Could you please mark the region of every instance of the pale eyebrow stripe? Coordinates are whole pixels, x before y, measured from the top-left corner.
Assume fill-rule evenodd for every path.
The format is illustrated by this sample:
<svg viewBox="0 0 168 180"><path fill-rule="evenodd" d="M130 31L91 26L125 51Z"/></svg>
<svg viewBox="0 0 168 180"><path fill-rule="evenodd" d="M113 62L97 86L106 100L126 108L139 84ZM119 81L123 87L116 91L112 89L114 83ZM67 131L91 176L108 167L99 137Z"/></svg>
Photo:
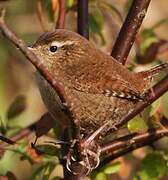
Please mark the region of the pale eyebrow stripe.
<svg viewBox="0 0 168 180"><path fill-rule="evenodd" d="M61 42L57 41L53 41L51 44L51 46L54 46L61 47L65 45L70 45L74 44L74 41L65 41Z"/></svg>

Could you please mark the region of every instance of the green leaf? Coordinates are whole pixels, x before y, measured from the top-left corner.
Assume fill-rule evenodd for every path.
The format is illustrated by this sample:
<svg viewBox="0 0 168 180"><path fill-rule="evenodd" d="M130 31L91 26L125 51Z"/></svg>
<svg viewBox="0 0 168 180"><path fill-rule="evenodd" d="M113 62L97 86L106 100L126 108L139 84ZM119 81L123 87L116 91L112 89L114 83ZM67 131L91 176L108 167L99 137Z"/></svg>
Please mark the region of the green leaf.
<svg viewBox="0 0 168 180"><path fill-rule="evenodd" d="M92 12L92 16L93 15L97 23L99 24L99 28L102 29L104 23L104 19L102 14L99 8L97 7L96 6Z"/></svg>
<svg viewBox="0 0 168 180"><path fill-rule="evenodd" d="M35 147L37 151L38 150L41 154L42 153L52 156L59 156L59 150L56 146L52 145L45 144L41 145L38 145Z"/></svg>
<svg viewBox="0 0 168 180"><path fill-rule="evenodd" d="M73 6L75 1L73 0L67 0L66 3L68 7L72 7Z"/></svg>
<svg viewBox="0 0 168 180"><path fill-rule="evenodd" d="M7 113L7 117L9 120L21 114L26 108L26 97L22 95L18 95L20 96L17 96L10 106Z"/></svg>
<svg viewBox="0 0 168 180"><path fill-rule="evenodd" d="M20 161L19 158L19 156L15 153L11 151L6 151L2 157L1 156L0 163L0 174L3 175L1 174L5 174L9 171L12 171Z"/></svg>
<svg viewBox="0 0 168 180"><path fill-rule="evenodd" d="M100 21L97 21L96 17L92 14L90 14L89 17L89 23L91 32L101 33L100 32L102 27L101 23L98 22Z"/></svg>
<svg viewBox="0 0 168 180"><path fill-rule="evenodd" d="M137 116L130 120L127 124L127 126L130 132L135 133L133 132L141 133L146 132L148 129L148 127L146 123L143 118L141 118L138 114Z"/></svg>
<svg viewBox="0 0 168 180"><path fill-rule="evenodd" d="M90 30L93 34L94 33L98 34L101 39L103 45L104 43L105 45L105 40L102 33L102 29L104 21L103 16L100 10L99 10L96 6L89 15L89 24Z"/></svg>
<svg viewBox="0 0 168 180"><path fill-rule="evenodd" d="M97 174L95 180L107 180L107 178L105 174L106 173L101 172Z"/></svg>
<svg viewBox="0 0 168 180"><path fill-rule="evenodd" d="M154 103L153 102L151 106L150 117L154 115L158 110L160 106L161 102L161 98L157 99Z"/></svg>
<svg viewBox="0 0 168 180"><path fill-rule="evenodd" d="M51 174L55 167L55 164L49 163L47 163L41 166L34 172L32 177L30 178L33 180L40 180L38 179L43 180L48 180Z"/></svg>
<svg viewBox="0 0 168 180"><path fill-rule="evenodd" d="M50 0L42 0L43 5L47 12L49 19L49 20L53 22L54 20L54 13L52 7L52 1Z"/></svg>
<svg viewBox="0 0 168 180"><path fill-rule="evenodd" d="M91 179L97 180L101 179L99 180L103 179L105 180L107 179L107 175L113 174L118 172L121 166L120 162L114 162L114 163L106 165L101 168L99 172L93 171L91 175Z"/></svg>
<svg viewBox="0 0 168 180"><path fill-rule="evenodd" d="M147 28L149 29L144 29L142 33L142 37L145 39L151 38L155 38L156 36L154 32L151 28Z"/></svg>
<svg viewBox="0 0 168 180"><path fill-rule="evenodd" d="M151 31L146 32L148 31L144 32L144 41L141 43L140 48L141 52L144 53L146 49L150 47L151 44L158 42L158 40L154 33Z"/></svg>
<svg viewBox="0 0 168 180"><path fill-rule="evenodd" d="M162 96L163 113L166 118L168 118L168 92L166 93Z"/></svg>
<svg viewBox="0 0 168 180"><path fill-rule="evenodd" d="M150 117L150 113L152 108L151 109L151 105L146 108L145 109L142 113L142 118L146 121L148 121Z"/></svg>
<svg viewBox="0 0 168 180"><path fill-rule="evenodd" d="M2 120L1 115L0 117L0 133L4 135L6 134L7 130L5 122Z"/></svg>
<svg viewBox="0 0 168 180"><path fill-rule="evenodd" d="M49 163L48 163L46 167L45 166L42 180L48 180L51 174L55 167L55 164Z"/></svg>
<svg viewBox="0 0 168 180"><path fill-rule="evenodd" d="M115 163L108 165L104 168L103 172L108 175L109 174L117 173L120 169L121 165L121 163L119 162L115 162Z"/></svg>
<svg viewBox="0 0 168 180"><path fill-rule="evenodd" d="M36 169L31 178L33 180L38 180L42 178L42 172L45 167L45 165L42 165Z"/></svg>
<svg viewBox="0 0 168 180"><path fill-rule="evenodd" d="M12 151L21 155L21 159L24 160L29 160L27 161L31 164L33 164L33 161L30 155L27 153L26 148L26 144L23 143L21 144L17 147L10 149Z"/></svg>
<svg viewBox="0 0 168 180"><path fill-rule="evenodd" d="M150 47L151 44L158 42L158 39L153 29L151 28L147 28L149 29L144 29L142 33L143 41L140 45L140 47L141 53L145 53L145 50Z"/></svg>
<svg viewBox="0 0 168 180"><path fill-rule="evenodd" d="M146 156L142 161L141 167L139 173L138 171L138 176L139 176L141 180L153 180L161 178L166 172L167 167L166 162L163 157L162 155L157 152L153 152L155 153L151 153Z"/></svg>

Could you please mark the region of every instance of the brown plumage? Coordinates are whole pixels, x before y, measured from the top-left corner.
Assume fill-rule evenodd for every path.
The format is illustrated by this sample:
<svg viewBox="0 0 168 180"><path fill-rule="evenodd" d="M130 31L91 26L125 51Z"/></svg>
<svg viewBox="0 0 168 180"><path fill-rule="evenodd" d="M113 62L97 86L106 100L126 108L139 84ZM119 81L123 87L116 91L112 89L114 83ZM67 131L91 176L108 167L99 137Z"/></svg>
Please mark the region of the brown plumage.
<svg viewBox="0 0 168 180"><path fill-rule="evenodd" d="M67 96L67 105L75 119L80 122L81 133L87 135L93 132L106 122L110 120L113 127L120 122L121 117L125 115L128 111L134 107L136 102L143 99L147 90L150 88L151 77L164 68L168 67L168 64L163 64L154 68L154 69L148 71L136 73L130 71L119 63L113 58L95 47L87 40L76 33L65 30L56 30L56 31L43 34L35 43L32 47L34 52L42 61L46 66L51 74L54 76L57 81L61 83ZM55 92L48 83L46 83L44 79L39 77L38 80L42 96L49 110L53 115L60 109L64 108Z"/></svg>

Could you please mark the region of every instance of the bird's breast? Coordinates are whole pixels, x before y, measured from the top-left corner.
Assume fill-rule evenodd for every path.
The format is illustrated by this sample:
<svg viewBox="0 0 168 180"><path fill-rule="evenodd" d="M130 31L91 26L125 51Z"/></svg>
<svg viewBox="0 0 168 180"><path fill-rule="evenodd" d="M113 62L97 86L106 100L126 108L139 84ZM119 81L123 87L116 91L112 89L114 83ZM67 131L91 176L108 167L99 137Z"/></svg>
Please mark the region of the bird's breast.
<svg viewBox="0 0 168 180"><path fill-rule="evenodd" d="M57 93L47 81L37 72L36 75L37 82L40 92L42 98L44 103L46 106L48 110L53 117L57 122L64 121L64 124L68 124L68 116L65 114L64 110L65 108L63 104L62 104L60 99Z"/></svg>

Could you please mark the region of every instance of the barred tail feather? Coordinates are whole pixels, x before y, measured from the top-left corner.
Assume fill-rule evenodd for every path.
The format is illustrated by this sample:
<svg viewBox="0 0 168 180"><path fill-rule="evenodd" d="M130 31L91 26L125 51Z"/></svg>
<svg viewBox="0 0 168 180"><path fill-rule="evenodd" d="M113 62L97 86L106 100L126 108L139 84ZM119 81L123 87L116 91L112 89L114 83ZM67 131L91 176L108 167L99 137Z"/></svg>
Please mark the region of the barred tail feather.
<svg viewBox="0 0 168 180"><path fill-rule="evenodd" d="M140 72L137 73L137 78L142 78L141 84L139 84L139 89L140 87L142 88L141 91L143 96L151 87L151 82L154 76L158 74L161 71L166 70L168 73L168 63L163 63L154 67L149 70Z"/></svg>
<svg viewBox="0 0 168 180"><path fill-rule="evenodd" d="M159 72L167 69L167 73L168 71L168 63L163 63L161 64L156 66L149 70L140 72L138 73L142 75L141 76L145 79L150 79L154 76L158 74Z"/></svg>

